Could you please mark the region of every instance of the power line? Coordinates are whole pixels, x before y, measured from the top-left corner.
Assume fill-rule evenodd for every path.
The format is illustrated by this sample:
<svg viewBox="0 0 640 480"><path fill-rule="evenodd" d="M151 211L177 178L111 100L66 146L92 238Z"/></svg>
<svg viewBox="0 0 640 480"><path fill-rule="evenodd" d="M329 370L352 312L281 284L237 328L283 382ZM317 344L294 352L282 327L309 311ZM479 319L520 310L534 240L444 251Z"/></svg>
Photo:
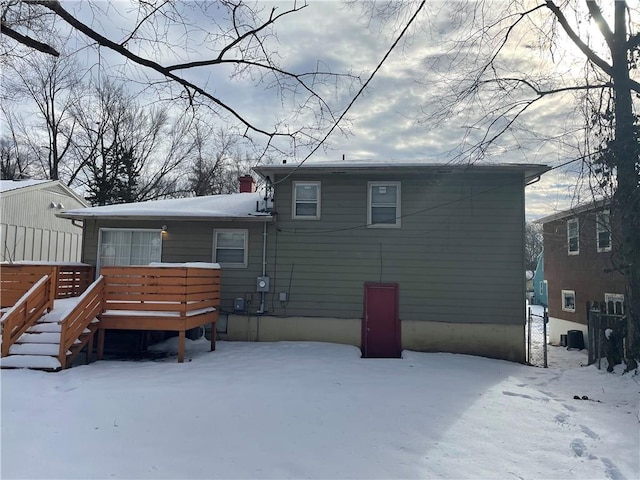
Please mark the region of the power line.
<svg viewBox="0 0 640 480"><path fill-rule="evenodd" d="M476 197L520 182L520 180L517 182L511 181L473 193L468 194L456 199L426 208L405 214L396 217L396 220L422 214ZM296 235L313 235L331 233L335 233L362 229L372 225L368 223L348 227L333 229L322 229L298 231L294 230L278 229L282 233ZM576 162L585 160L590 157L597 155L605 151L605 149L598 150L572 159L552 167L545 173L556 170ZM279 183L295 172L295 170L286 175Z"/></svg>
<svg viewBox="0 0 640 480"><path fill-rule="evenodd" d="M277 182L272 185L276 185L284 181L301 167L324 143L337 127L360 96L386 61L394 49L403 37L418 15L425 5L427 0L423 0L402 31L396 39L368 78L358 91L349 104L329 130L316 146L308 153L302 161L295 166L291 172L290 172Z"/></svg>

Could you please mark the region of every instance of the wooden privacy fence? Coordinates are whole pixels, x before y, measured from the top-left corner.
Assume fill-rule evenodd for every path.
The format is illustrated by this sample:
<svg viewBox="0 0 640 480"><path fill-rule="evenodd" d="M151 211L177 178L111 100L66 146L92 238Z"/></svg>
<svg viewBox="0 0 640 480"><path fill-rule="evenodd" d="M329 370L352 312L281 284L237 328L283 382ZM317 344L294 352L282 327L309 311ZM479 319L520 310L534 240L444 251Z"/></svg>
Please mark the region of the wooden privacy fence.
<svg viewBox="0 0 640 480"><path fill-rule="evenodd" d="M0 308L12 307L29 289L45 275L51 277L52 298L57 299L78 296L91 284L93 276L93 266L81 264L0 264Z"/></svg>
<svg viewBox="0 0 640 480"><path fill-rule="evenodd" d="M110 329L135 330L162 330L179 332L178 362L182 362L184 358L185 330L211 323L211 351L215 350L215 324L217 320L220 301L220 270L214 267L170 266L160 264L156 266L103 267L100 273L104 279L103 312L100 316L100 322L98 336L98 358L102 358L103 354L105 330Z"/></svg>

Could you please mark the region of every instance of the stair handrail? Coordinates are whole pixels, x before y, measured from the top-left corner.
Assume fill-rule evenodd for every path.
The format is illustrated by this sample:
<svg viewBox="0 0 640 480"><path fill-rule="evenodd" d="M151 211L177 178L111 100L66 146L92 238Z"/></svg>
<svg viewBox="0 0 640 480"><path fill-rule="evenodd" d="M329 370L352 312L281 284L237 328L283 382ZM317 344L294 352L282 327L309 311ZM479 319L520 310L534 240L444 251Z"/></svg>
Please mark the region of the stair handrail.
<svg viewBox="0 0 640 480"><path fill-rule="evenodd" d="M10 348L20 337L29 328L35 324L38 319L47 311L52 311L54 299L52 285L53 278L49 275L45 275L28 290L6 313L0 320L2 327L2 345L0 351L0 356L5 357L9 355Z"/></svg>
<svg viewBox="0 0 640 480"><path fill-rule="evenodd" d="M103 310L104 300L104 280L103 276L99 276L81 295L78 302L73 309L68 312L58 323L61 327L60 338L60 347L58 357L62 369L66 368L67 352L84 331Z"/></svg>

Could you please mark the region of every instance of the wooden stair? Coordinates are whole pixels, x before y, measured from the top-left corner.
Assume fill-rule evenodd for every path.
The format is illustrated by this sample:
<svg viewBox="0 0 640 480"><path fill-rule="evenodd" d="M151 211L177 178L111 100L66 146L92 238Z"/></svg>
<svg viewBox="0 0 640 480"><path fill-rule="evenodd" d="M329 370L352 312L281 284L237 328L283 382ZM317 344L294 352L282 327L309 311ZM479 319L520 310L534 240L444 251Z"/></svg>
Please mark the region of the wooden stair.
<svg viewBox="0 0 640 480"><path fill-rule="evenodd" d="M8 356L1 359L0 368L25 368L49 371L57 371L64 368L59 359L60 349L60 338L62 326L59 322L59 317L54 311L46 314L34 325L27 329L10 348ZM100 321L96 320L85 329L66 352L65 366L70 366L83 349L87 348L87 363L91 361L93 340Z"/></svg>
<svg viewBox="0 0 640 480"><path fill-rule="evenodd" d="M50 277L43 277L42 281L32 287L9 312L2 317L2 357L0 361L0 368L25 368L49 371L58 371L69 367L82 350L86 348L88 364L91 360L95 334L98 330L100 323L98 315L102 310L103 281L102 277L95 281L78 299L71 311L63 307L58 311L50 300L36 302L38 292L48 293L47 283ZM33 308L30 304L38 304L39 308Z"/></svg>

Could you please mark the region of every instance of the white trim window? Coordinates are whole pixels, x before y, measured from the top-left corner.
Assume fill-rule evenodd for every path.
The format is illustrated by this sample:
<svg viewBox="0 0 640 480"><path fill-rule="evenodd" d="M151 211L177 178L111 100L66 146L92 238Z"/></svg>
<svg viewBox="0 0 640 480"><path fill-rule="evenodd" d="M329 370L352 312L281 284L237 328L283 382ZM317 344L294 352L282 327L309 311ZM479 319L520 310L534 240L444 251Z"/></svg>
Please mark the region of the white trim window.
<svg viewBox="0 0 640 480"><path fill-rule="evenodd" d="M160 262L162 255L162 230L138 229L125 229L101 228L99 231L99 241L97 265L97 272L103 266L112 266L147 265L153 262Z"/></svg>
<svg viewBox="0 0 640 480"><path fill-rule="evenodd" d="M624 294L606 293L604 295L606 307L606 314L624 315Z"/></svg>
<svg viewBox="0 0 640 480"><path fill-rule="evenodd" d="M214 229L213 261L222 267L233 268L246 268L248 265L248 230L244 229Z"/></svg>
<svg viewBox="0 0 640 480"><path fill-rule="evenodd" d="M567 237L568 255L579 255L579 223L577 218L567 220Z"/></svg>
<svg viewBox="0 0 640 480"><path fill-rule="evenodd" d="M596 232L597 252L610 252L612 249L611 233L610 218L610 214L609 210L604 210L596 215Z"/></svg>
<svg viewBox="0 0 640 480"><path fill-rule="evenodd" d="M321 186L320 182L310 182L294 181L292 187L293 194L292 197L292 219L299 219L315 220L320 219L321 201Z"/></svg>
<svg viewBox="0 0 640 480"><path fill-rule="evenodd" d="M368 182L368 197L367 220L367 226L377 228L392 228L401 226L401 182Z"/></svg>
<svg viewBox="0 0 640 480"><path fill-rule="evenodd" d="M569 312L575 312L576 298L575 291L569 290L562 290L562 310Z"/></svg>

